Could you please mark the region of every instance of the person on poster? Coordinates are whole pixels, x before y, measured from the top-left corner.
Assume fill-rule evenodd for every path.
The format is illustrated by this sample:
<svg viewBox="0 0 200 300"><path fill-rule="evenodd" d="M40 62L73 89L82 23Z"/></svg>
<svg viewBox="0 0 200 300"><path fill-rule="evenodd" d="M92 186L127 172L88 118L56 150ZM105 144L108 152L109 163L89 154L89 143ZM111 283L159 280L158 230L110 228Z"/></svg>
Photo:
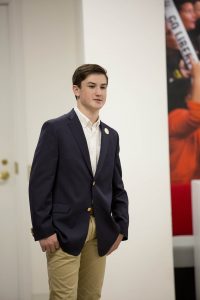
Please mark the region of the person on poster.
<svg viewBox="0 0 200 300"><path fill-rule="evenodd" d="M190 78L190 73L183 60L182 56L180 52L175 38L172 33L170 28L170 24L166 23L166 41L167 63L167 79L168 101L168 108L170 112L177 104L177 107L184 106L184 100L183 96L188 88L189 80L186 79ZM194 7L194 1L190 0L175 0L174 3L177 9L184 26L188 34L197 55L199 56L200 50L200 41L199 34L196 22L197 18Z"/></svg>
<svg viewBox="0 0 200 300"><path fill-rule="evenodd" d="M73 91L77 101L77 106L68 113L60 117L48 121L43 124L33 160L30 177L29 188L30 207L33 227L32 231L35 240L40 242L41 249L46 252L51 300L65 299L92 300L100 299L104 276L106 261L106 257L118 248L122 240L128 240L128 225L129 221L128 210L128 197L123 184L121 167L119 155L119 137L116 131L101 121L99 117L99 111L105 105L108 82L107 70L96 64L84 64L76 69L73 75Z"/></svg>
<svg viewBox="0 0 200 300"><path fill-rule="evenodd" d="M188 85L188 90L185 96L185 107L180 108L176 108L169 113L169 132L170 154L170 166L171 182L174 184L182 184L189 183L193 179L200 179L200 62L196 62L191 59L192 67L191 72L192 80L191 90Z"/></svg>
<svg viewBox="0 0 200 300"><path fill-rule="evenodd" d="M194 3L194 8L197 22L200 18L200 0L196 0Z"/></svg>

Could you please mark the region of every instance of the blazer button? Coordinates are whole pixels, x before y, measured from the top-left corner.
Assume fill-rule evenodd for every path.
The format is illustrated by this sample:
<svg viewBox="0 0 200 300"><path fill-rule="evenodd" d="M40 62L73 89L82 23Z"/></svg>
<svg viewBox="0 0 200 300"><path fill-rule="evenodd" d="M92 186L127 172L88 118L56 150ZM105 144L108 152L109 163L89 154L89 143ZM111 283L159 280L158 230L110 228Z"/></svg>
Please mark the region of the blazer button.
<svg viewBox="0 0 200 300"><path fill-rule="evenodd" d="M88 207L90 208L87 208L87 212L91 215L94 215L94 212L92 207Z"/></svg>
<svg viewBox="0 0 200 300"><path fill-rule="evenodd" d="M95 186L96 182L94 180L92 185Z"/></svg>

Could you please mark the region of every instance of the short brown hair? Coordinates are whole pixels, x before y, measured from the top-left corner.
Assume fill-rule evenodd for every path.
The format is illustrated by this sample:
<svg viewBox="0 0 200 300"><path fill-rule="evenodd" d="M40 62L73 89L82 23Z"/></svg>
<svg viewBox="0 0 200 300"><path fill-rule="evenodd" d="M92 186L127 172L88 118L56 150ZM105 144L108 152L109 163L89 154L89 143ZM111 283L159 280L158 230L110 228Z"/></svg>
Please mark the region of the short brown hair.
<svg viewBox="0 0 200 300"><path fill-rule="evenodd" d="M84 64L80 66L79 66L75 71L73 75L72 80L73 85L77 85L80 89L81 85L81 82L86 79L89 75L94 74L101 74L105 75L108 84L108 79L107 72L104 68L99 65L95 64Z"/></svg>

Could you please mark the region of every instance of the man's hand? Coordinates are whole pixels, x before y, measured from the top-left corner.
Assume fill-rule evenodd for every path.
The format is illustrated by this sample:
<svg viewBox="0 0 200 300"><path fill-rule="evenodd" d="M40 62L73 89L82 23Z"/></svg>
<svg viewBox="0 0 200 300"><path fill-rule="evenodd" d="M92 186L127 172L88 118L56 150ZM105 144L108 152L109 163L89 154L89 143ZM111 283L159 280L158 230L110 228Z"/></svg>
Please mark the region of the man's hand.
<svg viewBox="0 0 200 300"><path fill-rule="evenodd" d="M45 252L45 251L53 253L55 251L60 248L59 243L57 237L57 235L55 234L52 235L44 239L39 240L40 245L43 252Z"/></svg>
<svg viewBox="0 0 200 300"><path fill-rule="evenodd" d="M119 234L116 240L108 252L107 255L109 255L114 251L117 249L123 238L123 235L121 234Z"/></svg>

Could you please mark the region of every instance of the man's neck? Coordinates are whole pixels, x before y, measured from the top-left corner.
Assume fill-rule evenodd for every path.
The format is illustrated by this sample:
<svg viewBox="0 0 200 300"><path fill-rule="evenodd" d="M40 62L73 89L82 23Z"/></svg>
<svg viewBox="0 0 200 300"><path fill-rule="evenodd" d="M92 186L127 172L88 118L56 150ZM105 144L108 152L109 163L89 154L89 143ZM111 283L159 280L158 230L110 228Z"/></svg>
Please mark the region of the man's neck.
<svg viewBox="0 0 200 300"><path fill-rule="evenodd" d="M82 106L78 103L77 102L77 106L81 113L85 115L91 122L93 124L98 120L99 116L99 110L95 111L92 111L88 110L83 106Z"/></svg>

